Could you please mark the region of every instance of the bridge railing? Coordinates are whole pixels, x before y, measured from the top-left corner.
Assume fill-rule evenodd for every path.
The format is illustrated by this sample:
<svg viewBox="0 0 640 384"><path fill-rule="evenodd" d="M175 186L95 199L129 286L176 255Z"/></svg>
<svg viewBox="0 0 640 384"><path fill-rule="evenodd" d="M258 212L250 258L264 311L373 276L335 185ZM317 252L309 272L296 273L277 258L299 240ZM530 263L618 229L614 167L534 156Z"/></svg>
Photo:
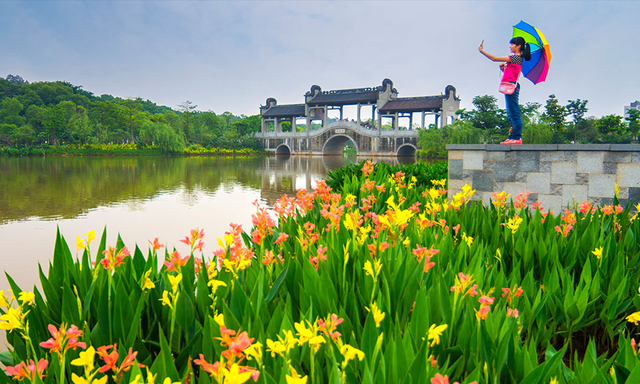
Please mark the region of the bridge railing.
<svg viewBox="0 0 640 384"><path fill-rule="evenodd" d="M387 130L369 129L362 125L351 121L342 120L328 124L320 129L313 131L291 132L260 132L256 133L255 137L260 139L277 138L293 138L312 137L321 135L329 130L336 129L348 129L363 135L368 136L393 137L401 137L412 138L418 136L418 130Z"/></svg>

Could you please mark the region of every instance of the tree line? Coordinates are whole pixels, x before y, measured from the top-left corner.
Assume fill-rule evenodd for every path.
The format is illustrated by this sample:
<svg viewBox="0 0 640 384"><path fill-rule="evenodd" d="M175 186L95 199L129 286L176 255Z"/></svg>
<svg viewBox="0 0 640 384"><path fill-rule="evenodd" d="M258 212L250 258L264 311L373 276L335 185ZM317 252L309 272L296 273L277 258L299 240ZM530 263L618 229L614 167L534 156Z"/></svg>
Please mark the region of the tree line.
<svg viewBox="0 0 640 384"><path fill-rule="evenodd" d="M252 135L260 130L260 116L235 116L229 111L219 115L211 111L198 111L196 105L187 100L175 109L157 104L139 97L125 99L105 94L97 96L79 86L63 81L30 83L17 75L9 75L5 78L0 78L0 145L13 146L56 146L62 144L111 144L134 143L140 148L157 146L168 152L180 152L188 145L200 145L207 148L216 147L230 149L252 148L259 149L261 145Z"/></svg>
<svg viewBox="0 0 640 384"><path fill-rule="evenodd" d="M620 144L637 142L640 129L640 111L631 109L627 118L613 114L600 117L587 117L588 107L588 100L570 100L563 106L553 93L542 107L541 103L532 102L520 106L523 123L523 142L527 144L578 143L586 144L613 143ZM495 95L474 96L472 110L462 109L456 112L460 119L451 124L440 129L421 130L418 143L424 156L437 157L446 155L446 144L468 144L499 143L508 136L510 126L505 109L499 109Z"/></svg>

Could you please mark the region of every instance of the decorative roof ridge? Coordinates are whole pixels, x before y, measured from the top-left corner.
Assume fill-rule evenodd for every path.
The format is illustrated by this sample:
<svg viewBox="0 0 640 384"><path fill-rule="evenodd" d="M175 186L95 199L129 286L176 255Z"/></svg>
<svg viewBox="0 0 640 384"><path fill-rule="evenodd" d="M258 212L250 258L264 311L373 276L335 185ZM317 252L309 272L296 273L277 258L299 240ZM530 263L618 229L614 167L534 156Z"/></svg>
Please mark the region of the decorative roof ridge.
<svg viewBox="0 0 640 384"><path fill-rule="evenodd" d="M375 87L358 88L344 89L322 91L321 94L337 94L358 93L364 93L375 92L379 91L381 87L377 86Z"/></svg>
<svg viewBox="0 0 640 384"><path fill-rule="evenodd" d="M398 97L394 99L390 99L389 102L394 101L416 100L429 99L441 99L447 97L444 95L433 95L431 96L425 96L405 97Z"/></svg>

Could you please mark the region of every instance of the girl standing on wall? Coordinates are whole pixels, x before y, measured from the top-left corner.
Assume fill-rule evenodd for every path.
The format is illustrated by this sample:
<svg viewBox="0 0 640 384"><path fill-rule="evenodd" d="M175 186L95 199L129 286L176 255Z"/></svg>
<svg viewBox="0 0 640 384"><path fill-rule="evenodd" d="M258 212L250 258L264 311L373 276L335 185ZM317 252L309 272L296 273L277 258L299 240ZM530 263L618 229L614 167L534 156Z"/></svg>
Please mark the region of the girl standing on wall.
<svg viewBox="0 0 640 384"><path fill-rule="evenodd" d="M500 87L500 91L505 93L507 115L511 124L511 128L509 138L499 144L512 145L518 145L522 144L521 133L522 135L522 119L519 104L519 93L520 85L517 81L522 69L523 59L528 61L531 59L530 46L526 43L522 37L516 37L510 40L510 50L512 54L510 56L498 57L491 55L483 50L483 42L478 46L479 52L494 62L501 62L500 67L503 72L502 81L503 85Z"/></svg>

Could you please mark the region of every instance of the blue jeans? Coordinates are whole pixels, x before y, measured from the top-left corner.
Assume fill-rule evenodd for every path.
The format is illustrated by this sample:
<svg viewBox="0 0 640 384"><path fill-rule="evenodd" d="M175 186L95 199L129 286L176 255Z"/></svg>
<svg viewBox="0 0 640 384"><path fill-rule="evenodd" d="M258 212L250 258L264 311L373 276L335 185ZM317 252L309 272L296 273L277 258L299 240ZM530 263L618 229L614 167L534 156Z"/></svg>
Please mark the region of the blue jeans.
<svg viewBox="0 0 640 384"><path fill-rule="evenodd" d="M519 96L520 84L517 84L514 93L510 95L505 94L506 104L506 110L508 118L512 128L510 132L509 139L513 139L516 140L521 139L522 129L522 119L520 110L519 105Z"/></svg>

